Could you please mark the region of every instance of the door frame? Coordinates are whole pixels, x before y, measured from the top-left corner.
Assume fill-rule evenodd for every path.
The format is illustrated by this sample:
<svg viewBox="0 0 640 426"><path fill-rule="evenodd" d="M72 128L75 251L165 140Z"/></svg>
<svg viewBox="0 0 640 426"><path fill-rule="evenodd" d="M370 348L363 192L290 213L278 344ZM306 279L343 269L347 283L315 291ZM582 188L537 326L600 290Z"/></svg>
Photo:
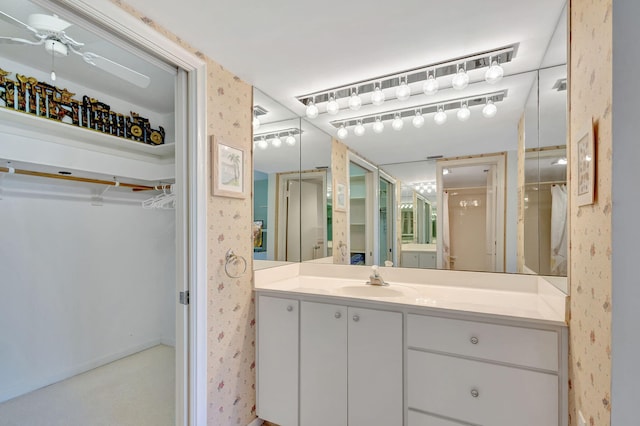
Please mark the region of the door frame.
<svg viewBox="0 0 640 426"><path fill-rule="evenodd" d="M365 265L378 265L378 260L379 234L377 231L379 228L379 217L376 213L379 209L379 202L378 198L379 186L379 171L378 167L363 158L348 150L347 161L347 173L350 182L349 168L349 164L352 163L366 170L369 174L365 177L366 190L365 199L365 223ZM351 248L351 241L350 204L351 191L349 191L349 203L347 211L347 227L348 231L347 236L347 244L350 252Z"/></svg>
<svg viewBox="0 0 640 426"><path fill-rule="evenodd" d="M394 266L399 266L398 251L399 253L398 230L397 222L398 216L398 204L397 190L398 192L397 183L397 179L381 169L378 169L378 176L377 181L379 185L380 179L384 179L392 187L392 191L389 191L388 198L389 196L391 208L388 213L391 217L390 221L391 225L390 229L391 235L392 261ZM378 212L380 207L378 206ZM378 259L379 262L382 259ZM378 187L379 192L379 186Z"/></svg>
<svg viewBox="0 0 640 426"><path fill-rule="evenodd" d="M197 425L206 424L207 414L207 267L207 228L206 223L208 194L207 189L207 174L206 77L206 62L183 48L109 0L31 0L35 3L52 10L68 11L100 25L109 32L127 40L167 62L186 71L187 99L181 111L176 108L176 116L182 112L182 120L177 120L176 133L187 138L184 143L177 137L175 162L176 168L178 207L176 211L176 262L177 280L176 303L178 307L176 317L176 425ZM178 291L190 291L190 304L186 306L178 304Z"/></svg>

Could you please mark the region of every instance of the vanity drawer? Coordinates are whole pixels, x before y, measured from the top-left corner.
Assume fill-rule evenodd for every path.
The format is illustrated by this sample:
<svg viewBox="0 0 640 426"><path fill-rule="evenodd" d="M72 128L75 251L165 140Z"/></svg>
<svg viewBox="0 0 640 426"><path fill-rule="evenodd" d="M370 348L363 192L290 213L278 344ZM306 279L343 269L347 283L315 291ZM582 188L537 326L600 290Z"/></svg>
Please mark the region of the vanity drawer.
<svg viewBox="0 0 640 426"><path fill-rule="evenodd" d="M470 423L491 426L549 426L558 425L559 418L558 413L558 379L556 375L443 355L413 350L408 351L408 407Z"/></svg>
<svg viewBox="0 0 640 426"><path fill-rule="evenodd" d="M454 421L448 420L423 413L409 410L408 415L408 426L468 426L468 423L461 423Z"/></svg>
<svg viewBox="0 0 640 426"><path fill-rule="evenodd" d="M559 364L558 355L558 336L557 332L450 319L412 314L408 315L407 339L409 347L432 351L448 353L552 371L558 371Z"/></svg>

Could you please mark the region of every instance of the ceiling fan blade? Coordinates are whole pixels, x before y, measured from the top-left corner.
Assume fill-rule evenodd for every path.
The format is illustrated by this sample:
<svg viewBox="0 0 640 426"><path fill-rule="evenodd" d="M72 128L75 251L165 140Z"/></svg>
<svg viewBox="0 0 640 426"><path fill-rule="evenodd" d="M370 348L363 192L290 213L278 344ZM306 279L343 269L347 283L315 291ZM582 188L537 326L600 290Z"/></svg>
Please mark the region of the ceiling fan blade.
<svg viewBox="0 0 640 426"><path fill-rule="evenodd" d="M10 37L4 37L0 36L0 43L7 44L23 44L36 45L40 45L44 43L44 39L35 42L30 40L20 38Z"/></svg>
<svg viewBox="0 0 640 426"><path fill-rule="evenodd" d="M75 47L80 47L84 46L84 43L79 42L73 39L69 36L68 36L64 31L59 33L61 40L67 45L72 45Z"/></svg>
<svg viewBox="0 0 640 426"><path fill-rule="evenodd" d="M84 60L84 61L113 75L131 83L139 87L144 88L148 87L150 83L150 77L99 55L89 52L80 52L70 47L73 52L81 56Z"/></svg>
<svg viewBox="0 0 640 426"><path fill-rule="evenodd" d="M27 24L11 16L4 12L0 11L0 18L1 18L10 23L19 25L32 32L39 38L43 38L43 37L38 31L38 30Z"/></svg>

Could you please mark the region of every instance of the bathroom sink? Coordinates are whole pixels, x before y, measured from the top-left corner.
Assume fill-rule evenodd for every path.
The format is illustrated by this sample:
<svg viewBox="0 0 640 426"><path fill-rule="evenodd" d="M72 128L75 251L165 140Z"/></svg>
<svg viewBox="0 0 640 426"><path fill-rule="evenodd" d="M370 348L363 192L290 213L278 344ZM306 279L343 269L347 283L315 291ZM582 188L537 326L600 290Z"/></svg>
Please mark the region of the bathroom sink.
<svg viewBox="0 0 640 426"><path fill-rule="evenodd" d="M364 297L400 297L406 295L403 292L393 288L384 286L363 285L356 286L347 286L339 288L335 291L339 294L345 296Z"/></svg>

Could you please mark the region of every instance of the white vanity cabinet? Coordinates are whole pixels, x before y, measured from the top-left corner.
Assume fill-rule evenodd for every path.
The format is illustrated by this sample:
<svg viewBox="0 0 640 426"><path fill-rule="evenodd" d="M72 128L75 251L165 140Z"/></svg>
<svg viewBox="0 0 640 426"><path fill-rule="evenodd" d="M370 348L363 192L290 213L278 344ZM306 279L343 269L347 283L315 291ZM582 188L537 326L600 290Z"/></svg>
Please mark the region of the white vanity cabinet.
<svg viewBox="0 0 640 426"><path fill-rule="evenodd" d="M282 426L294 426L298 424L298 388L299 302L293 299L259 296L258 301L259 320L257 324L257 343L258 347L257 374L257 412L260 417L269 420Z"/></svg>
<svg viewBox="0 0 640 426"><path fill-rule="evenodd" d="M558 331L528 328L410 314L407 319L407 362L409 426L472 424L499 426L518 426L562 425L564 421L560 413L563 390L560 371L560 346L562 337Z"/></svg>
<svg viewBox="0 0 640 426"><path fill-rule="evenodd" d="M425 269L427 268L432 269L436 267L436 255L435 251L402 251L401 256L401 267L412 268L421 268Z"/></svg>

